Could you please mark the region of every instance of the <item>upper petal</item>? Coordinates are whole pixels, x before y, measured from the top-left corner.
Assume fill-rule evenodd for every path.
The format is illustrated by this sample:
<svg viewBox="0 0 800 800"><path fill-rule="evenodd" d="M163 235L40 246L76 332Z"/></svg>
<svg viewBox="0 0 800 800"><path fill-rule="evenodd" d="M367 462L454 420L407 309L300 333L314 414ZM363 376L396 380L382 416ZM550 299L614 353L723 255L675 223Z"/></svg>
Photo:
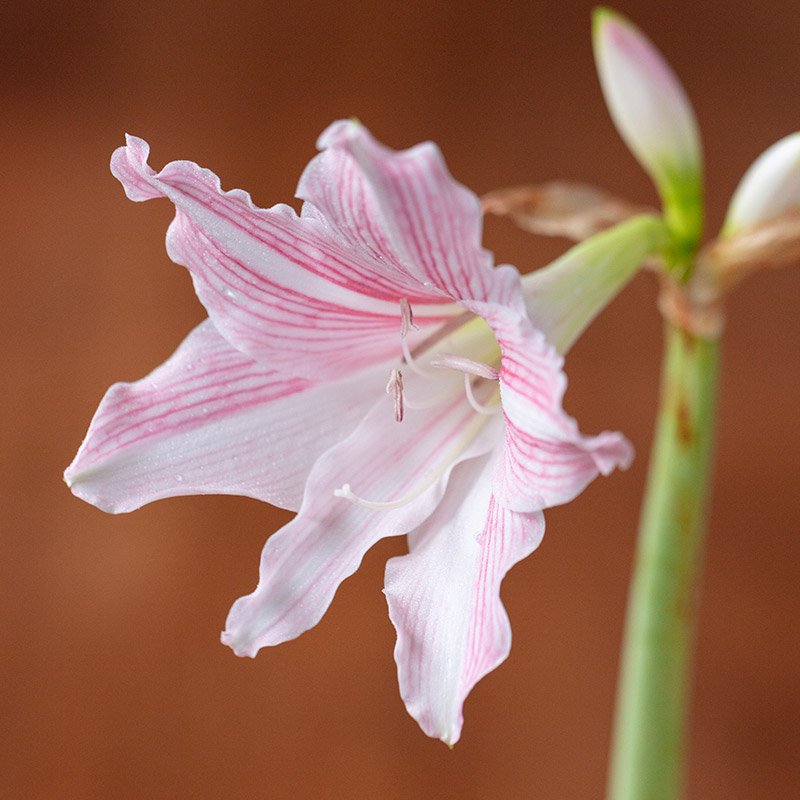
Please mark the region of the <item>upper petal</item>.
<svg viewBox="0 0 800 800"><path fill-rule="evenodd" d="M316 458L335 442L346 437L366 411L384 381L384 373L367 373L346 381L322 384L301 378L283 376L259 364L231 346L207 320L192 331L170 359L145 378L133 383L118 383L111 387L101 402L79 451L64 477L75 494L108 512L126 512L163 497L206 493L246 495L294 510L299 506L306 479Z"/></svg>
<svg viewBox="0 0 800 800"><path fill-rule="evenodd" d="M482 213L477 196L452 178L437 147L430 141L399 152L379 144L362 124L352 121L339 121L331 125L320 137L318 145L323 152L310 163L299 184L298 195L316 208L344 238L355 247L379 254L421 285L444 292L450 296L485 299L491 282L492 256L481 247Z"/></svg>
<svg viewBox="0 0 800 800"><path fill-rule="evenodd" d="M731 200L722 232L724 236L729 236L744 228L759 224L800 207L800 131L785 137L764 151L751 165L740 182Z"/></svg>
<svg viewBox="0 0 800 800"><path fill-rule="evenodd" d="M580 434L576 421L563 410L563 397L567 383L563 368L563 359L525 314L499 304L472 304L472 309L486 319L493 331L501 350L500 390L505 426L505 444L501 461L496 472L494 491L499 502L507 508L523 512L531 512L567 502L575 497L599 474L607 475L616 467L627 468L633 457L632 447L621 433L604 432L594 437Z"/></svg>
<svg viewBox="0 0 800 800"><path fill-rule="evenodd" d="M512 565L531 553L540 543L544 530L543 513L522 514L502 508L491 495L493 456L485 456L456 467L442 502L428 520L409 535L409 555L391 559L387 564L385 589L391 619L398 633L395 651L401 695L410 713L426 733L451 745L459 739L463 720L463 703L476 682L508 657L512 632L499 595L501 580Z"/></svg>
<svg viewBox="0 0 800 800"><path fill-rule="evenodd" d="M622 15L601 7L594 14L593 37L597 69L608 108L619 132L631 150L656 183L665 205L667 216L679 237L694 244L699 236L701 221L701 144L694 113L679 80L661 54L641 31Z"/></svg>
<svg viewBox="0 0 800 800"><path fill-rule="evenodd" d="M259 585L253 593L236 601L230 612L222 638L237 654L254 656L260 648L294 638L317 623L329 605L340 582L356 570L365 552L381 537L406 533L422 523L439 503L453 465L482 454L496 445L501 436L498 418L479 420L460 394L443 405L422 411L409 410L399 425L385 402L379 403L348 438L326 452L314 465L298 517L268 539L262 554ZM375 503L388 502L388 507L365 507L333 493L346 482L357 495Z"/></svg>
<svg viewBox="0 0 800 800"><path fill-rule="evenodd" d="M148 148L144 141L128 136L128 144L114 153L111 166L130 198L141 201L164 195L175 204L177 212L166 239L170 258L190 269L198 294L218 330L237 348L285 373L314 378L336 378L397 354L400 298L415 302L415 318L420 327L437 324L455 311L437 304L450 302L443 295L410 281L403 273L364 250L350 246L319 219L298 217L290 207L279 205L269 209L257 209L243 190L222 191L217 176L188 161L172 162L157 174L146 163Z"/></svg>

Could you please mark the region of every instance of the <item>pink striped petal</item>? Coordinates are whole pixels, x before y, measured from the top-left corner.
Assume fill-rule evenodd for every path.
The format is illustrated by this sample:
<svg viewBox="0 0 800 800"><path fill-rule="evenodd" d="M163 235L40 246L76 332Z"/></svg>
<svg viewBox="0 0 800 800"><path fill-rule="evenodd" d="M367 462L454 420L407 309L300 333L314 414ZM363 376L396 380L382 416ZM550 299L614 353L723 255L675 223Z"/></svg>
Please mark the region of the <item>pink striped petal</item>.
<svg viewBox="0 0 800 800"><path fill-rule="evenodd" d="M388 261L350 245L324 222L310 214L300 219L290 207L281 204L270 209L255 208L248 194L240 190L222 192L218 177L188 161L172 162L157 174L147 164L148 146L143 140L128 136L126 145L113 153L111 167L130 198L138 202L164 196L176 205L176 217L166 236L170 258L190 269L198 295L218 330L239 350L285 373L314 378L335 378L398 354L399 301L404 298L414 303L415 319L420 328L442 322L455 309L437 306L450 301L440 293L411 280ZM328 179L335 185L340 177L332 172Z"/></svg>
<svg viewBox="0 0 800 800"><path fill-rule="evenodd" d="M323 451L348 434L361 418L385 380L385 369L340 382L322 384L301 378L281 376L234 349L208 321L203 322L186 339L171 358L142 381L114 384L101 402L77 456L64 475L74 494L108 512L126 512L163 497L209 493L246 495L294 510L299 506L305 481L315 460Z"/></svg>
<svg viewBox="0 0 800 800"><path fill-rule="evenodd" d="M596 436L581 435L574 419L563 410L563 397L567 384L562 358L541 332L533 327L527 315L497 304L476 304L468 306L484 318L493 330L502 353L500 380L501 398L506 427L503 458L496 474L495 494L504 507L521 512L531 512L567 502L575 497L599 474L607 475L616 467L627 469L633 457L632 445L618 432L604 432Z"/></svg>
<svg viewBox="0 0 800 800"><path fill-rule="evenodd" d="M462 704L478 680L499 665L510 654L511 628L499 595L501 581L511 566L531 553L540 544L544 530L543 513L522 514L502 508L491 495L493 458L489 455L459 466L453 473L444 498L432 516L409 536L409 555L391 559L387 564L385 589L391 618L398 635L395 651L401 695L410 714L416 719L425 733L452 745L459 739L463 721Z"/></svg>
<svg viewBox="0 0 800 800"><path fill-rule="evenodd" d="M723 229L723 235L729 236L744 228L765 222L784 213L800 209L800 132L785 137L764 151L753 163L743 177L732 198Z"/></svg>
<svg viewBox="0 0 800 800"><path fill-rule="evenodd" d="M389 261L401 272L425 286L440 290L452 297L487 299L492 281L492 255L481 247L482 215L478 196L452 178L437 147L429 141L403 151L394 151L379 144L359 122L339 121L331 125L320 137L318 146L324 151L310 163L299 184L298 195L316 208L351 245ZM336 184L329 179L332 174L341 178Z"/></svg>
<svg viewBox="0 0 800 800"><path fill-rule="evenodd" d="M314 466L298 516L268 540L262 554L259 585L253 593L236 601L230 612L222 638L238 655L254 656L260 648L293 639L317 623L327 609L339 584L356 570L365 552L379 539L408 532L423 522L439 504L453 465L489 451L502 438L500 418L478 418L459 393L445 405L423 411L407 410L403 423L397 423L387 402L380 402L348 438L325 453ZM396 508L366 508L333 493L344 484L350 484L354 493L373 502L405 501Z"/></svg>

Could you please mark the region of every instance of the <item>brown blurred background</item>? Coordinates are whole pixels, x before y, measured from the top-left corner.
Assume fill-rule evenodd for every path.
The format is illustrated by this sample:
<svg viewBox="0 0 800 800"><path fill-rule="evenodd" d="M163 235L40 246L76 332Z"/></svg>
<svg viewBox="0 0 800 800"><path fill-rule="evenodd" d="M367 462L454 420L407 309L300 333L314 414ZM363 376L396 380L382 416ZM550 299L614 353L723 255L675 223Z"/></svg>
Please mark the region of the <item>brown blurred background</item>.
<svg viewBox="0 0 800 800"><path fill-rule="evenodd" d="M320 131L335 118L356 115L390 146L402 147L430 137L442 146L454 175L478 191L559 177L587 180L639 201L655 203L654 191L611 127L593 71L588 3L184 2L73 3L20 0L0 10L0 138L3 154L3 231L2 554L0 597L2 602L0 798L524 798L593 800L602 796L623 611L657 388L661 336L653 280L641 275L570 354L568 408L588 431L620 427L636 444L639 457L630 472L596 482L575 504L548 512L548 532L541 550L513 570L503 589L515 636L511 659L480 684L467 703L464 737L453 752L422 734L400 704L392 658L393 636L381 591L384 561L404 549L401 540L385 541L369 553L360 572L343 586L323 623L296 641L243 661L217 642L229 604L254 586L262 541L288 517L250 499L201 497L166 500L128 516L110 517L72 497L60 480L105 389L114 380L139 378L164 359L203 315L185 271L168 262L162 240L172 211L167 203L131 204L108 171L108 158L127 130L151 140L154 166L185 157L217 170L225 187L247 187L262 206L289 199ZM730 301L715 490L700 623L688 795L706 800L795 797L800 783L800 669L798 360L800 269L756 277ZM706 141L710 231L720 224L728 198L745 168L769 144L800 127L798 2L680 2L619 2L669 56L694 101ZM486 233L499 258L528 269L547 263L566 243L534 239L495 219Z"/></svg>

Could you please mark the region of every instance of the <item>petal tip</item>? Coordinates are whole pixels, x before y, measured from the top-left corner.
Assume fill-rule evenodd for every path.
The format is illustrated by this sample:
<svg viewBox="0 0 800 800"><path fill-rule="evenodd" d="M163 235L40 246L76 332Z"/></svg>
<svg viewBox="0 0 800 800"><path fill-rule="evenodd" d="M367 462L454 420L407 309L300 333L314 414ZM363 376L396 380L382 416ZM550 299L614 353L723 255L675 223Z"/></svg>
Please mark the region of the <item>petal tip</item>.
<svg viewBox="0 0 800 800"><path fill-rule="evenodd" d="M75 497L102 511L113 515L128 513L137 509L143 504L136 494L115 492L113 486L109 486L104 480L103 467L85 456L86 440L79 450L72 462L65 470L63 474L64 483ZM87 436L87 441L92 433L91 428Z"/></svg>
<svg viewBox="0 0 800 800"><path fill-rule="evenodd" d="M233 651L236 656L243 657L255 658L258 652L259 648L250 642L242 643L236 635L236 634L227 630L223 630L220 635L220 639L221 643L227 646Z"/></svg>
<svg viewBox="0 0 800 800"><path fill-rule="evenodd" d="M154 180L156 173L147 162L150 150L149 145L144 139L125 133L126 144L116 149L112 155L110 165L111 172L121 183L128 198L136 202L141 202L163 196Z"/></svg>
<svg viewBox="0 0 800 800"><path fill-rule="evenodd" d="M453 751L457 742L460 737L458 736L452 739L447 736L444 736L439 739L447 746L449 751Z"/></svg>
<svg viewBox="0 0 800 800"><path fill-rule="evenodd" d="M69 468L64 474L64 482L75 497L104 512L115 515L128 513L139 508L142 504L131 498L122 499L98 492L96 487L92 486L91 476L89 472L80 473L76 470L71 473Z"/></svg>
<svg viewBox="0 0 800 800"><path fill-rule="evenodd" d="M451 751L452 751L461 738L463 723L462 707L459 707L458 712L447 724L443 719L439 730L433 729L428 730L419 718L417 721L428 735L439 740Z"/></svg>
<svg viewBox="0 0 800 800"><path fill-rule="evenodd" d="M355 118L337 120L330 124L320 135L316 144L318 150L322 151L330 148L346 146L360 135L362 131L366 130L363 124Z"/></svg>
<svg viewBox="0 0 800 800"><path fill-rule="evenodd" d="M601 48L608 44L624 47L626 43L626 37L629 41L634 38L645 38L636 25L621 13L607 6L597 6L592 13L592 35L595 48Z"/></svg>
<svg viewBox="0 0 800 800"><path fill-rule="evenodd" d="M618 12L610 7L601 5L594 8L592 12L592 33L596 40L603 36L607 29L607 25L615 23L624 24L629 21Z"/></svg>
<svg viewBox="0 0 800 800"><path fill-rule="evenodd" d="M618 432L604 432L595 439L596 447L592 452L592 456L601 475L608 476L616 469L623 471L627 470L633 462L635 455L635 450L631 442L622 434Z"/></svg>

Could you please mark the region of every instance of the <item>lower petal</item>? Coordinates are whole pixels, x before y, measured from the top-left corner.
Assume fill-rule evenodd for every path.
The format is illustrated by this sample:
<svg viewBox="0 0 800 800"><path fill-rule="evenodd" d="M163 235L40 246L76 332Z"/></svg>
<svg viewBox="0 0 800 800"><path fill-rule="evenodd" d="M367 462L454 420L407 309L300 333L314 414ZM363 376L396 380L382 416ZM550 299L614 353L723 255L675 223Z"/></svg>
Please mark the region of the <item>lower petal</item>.
<svg viewBox="0 0 800 800"><path fill-rule="evenodd" d="M409 536L410 554L388 561L385 588L391 619L398 633L395 651L401 694L407 708L426 734L452 745L459 739L463 720L462 705L476 682L507 658L511 643L511 628L499 596L501 580L513 564L530 554L540 544L544 530L543 513L522 514L504 509L494 500L491 490L494 457L488 456L460 465L454 472L443 500L431 517Z"/></svg>
<svg viewBox="0 0 800 800"><path fill-rule="evenodd" d="M401 425L395 421L385 397L348 438L330 449L316 463L310 475L302 506L296 518L269 539L262 554L259 585L253 593L235 601L221 639L239 655L254 656L260 648L294 638L316 624L325 612L341 582L355 571L367 550L382 537L406 533L423 522L439 503L453 465L489 451L501 439L500 419L478 418L460 395L440 408L422 411L410 410ZM379 501L399 500L388 508L368 507L333 494L348 481L359 496Z"/></svg>

